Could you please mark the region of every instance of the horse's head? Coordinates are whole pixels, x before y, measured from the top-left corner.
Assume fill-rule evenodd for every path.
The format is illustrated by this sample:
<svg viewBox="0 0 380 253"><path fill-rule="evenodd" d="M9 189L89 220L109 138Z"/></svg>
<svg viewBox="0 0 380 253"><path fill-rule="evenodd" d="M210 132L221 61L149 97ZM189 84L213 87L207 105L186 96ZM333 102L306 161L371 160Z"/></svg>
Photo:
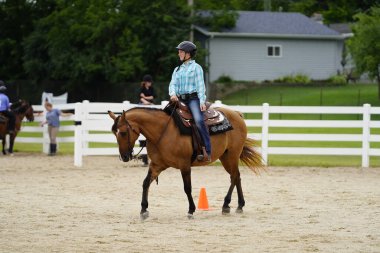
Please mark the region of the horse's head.
<svg viewBox="0 0 380 253"><path fill-rule="evenodd" d="M128 121L126 117L126 113L123 111L122 115L116 116L112 111L108 111L109 116L115 121L112 127L112 131L116 137L119 148L119 154L122 161L126 162L130 161L133 157L133 151L134 145L139 136L139 129L133 126L130 121Z"/></svg>
<svg viewBox="0 0 380 253"><path fill-rule="evenodd" d="M25 105L26 107L25 116L28 121L33 122L34 120L34 111L32 105L30 105L27 101Z"/></svg>
<svg viewBox="0 0 380 253"><path fill-rule="evenodd" d="M12 104L11 109L11 110L17 114L19 114L24 115L27 119L29 121L34 121L34 112L33 108L28 101L24 100L20 100Z"/></svg>

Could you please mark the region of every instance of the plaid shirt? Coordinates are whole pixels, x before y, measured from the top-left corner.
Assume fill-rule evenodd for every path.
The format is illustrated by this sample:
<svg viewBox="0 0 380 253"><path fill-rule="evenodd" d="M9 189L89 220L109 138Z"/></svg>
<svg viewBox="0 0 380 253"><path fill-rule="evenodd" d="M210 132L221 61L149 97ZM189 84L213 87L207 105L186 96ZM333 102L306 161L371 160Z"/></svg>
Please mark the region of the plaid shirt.
<svg viewBox="0 0 380 253"><path fill-rule="evenodd" d="M189 94L197 92L198 96L200 100L200 104L204 104L206 100L204 79L203 70L201 66L194 61L196 60L191 60L181 65L179 70L177 71L178 67L175 68L173 72L171 81L169 85L169 96L178 95Z"/></svg>

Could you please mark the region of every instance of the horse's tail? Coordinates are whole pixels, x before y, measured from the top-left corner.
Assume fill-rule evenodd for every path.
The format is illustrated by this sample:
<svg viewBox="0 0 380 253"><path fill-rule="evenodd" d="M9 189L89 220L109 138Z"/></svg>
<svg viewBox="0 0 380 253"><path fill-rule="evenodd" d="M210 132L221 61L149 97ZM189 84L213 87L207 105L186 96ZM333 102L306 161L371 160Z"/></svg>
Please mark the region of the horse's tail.
<svg viewBox="0 0 380 253"><path fill-rule="evenodd" d="M264 169L265 167L261 154L257 152L254 148L255 145L256 147L256 143L253 139L247 138L244 145L242 152L240 156L240 160L252 170L255 174L259 174L260 170Z"/></svg>

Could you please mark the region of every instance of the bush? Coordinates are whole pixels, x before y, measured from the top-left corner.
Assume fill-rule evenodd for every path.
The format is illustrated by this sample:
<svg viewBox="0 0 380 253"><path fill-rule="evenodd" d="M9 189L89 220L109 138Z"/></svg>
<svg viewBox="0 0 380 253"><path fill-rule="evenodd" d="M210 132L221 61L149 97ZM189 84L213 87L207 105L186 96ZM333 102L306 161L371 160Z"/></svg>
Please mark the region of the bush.
<svg viewBox="0 0 380 253"><path fill-rule="evenodd" d="M340 85L345 85L347 84L346 77L342 75L333 75L335 76L331 76L328 80L331 84Z"/></svg>
<svg viewBox="0 0 380 253"><path fill-rule="evenodd" d="M309 77L303 74L298 74L296 75L288 75L275 80L273 81L276 82L282 83L297 84L307 84L311 81Z"/></svg>
<svg viewBox="0 0 380 253"><path fill-rule="evenodd" d="M226 75L223 75L221 76L214 82L219 83L232 83L233 81L233 80L230 76Z"/></svg>

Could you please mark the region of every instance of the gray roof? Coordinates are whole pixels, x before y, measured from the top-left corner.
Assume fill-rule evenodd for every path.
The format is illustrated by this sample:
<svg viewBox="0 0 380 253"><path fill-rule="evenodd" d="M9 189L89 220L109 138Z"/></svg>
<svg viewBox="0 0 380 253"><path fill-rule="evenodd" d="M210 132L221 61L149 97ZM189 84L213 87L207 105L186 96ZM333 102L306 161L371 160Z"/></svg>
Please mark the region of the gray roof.
<svg viewBox="0 0 380 253"><path fill-rule="evenodd" d="M236 26L231 29L225 29L220 33L211 32L205 27L195 27L201 32L207 35L220 36L229 34L229 36L234 36L244 35L249 36L249 34L253 36L256 35L280 37L322 37L327 38L331 37L336 38L340 38L340 34L324 25L314 21L311 19L300 13L282 12L267 12L245 11L237 11L239 16L236 22Z"/></svg>

